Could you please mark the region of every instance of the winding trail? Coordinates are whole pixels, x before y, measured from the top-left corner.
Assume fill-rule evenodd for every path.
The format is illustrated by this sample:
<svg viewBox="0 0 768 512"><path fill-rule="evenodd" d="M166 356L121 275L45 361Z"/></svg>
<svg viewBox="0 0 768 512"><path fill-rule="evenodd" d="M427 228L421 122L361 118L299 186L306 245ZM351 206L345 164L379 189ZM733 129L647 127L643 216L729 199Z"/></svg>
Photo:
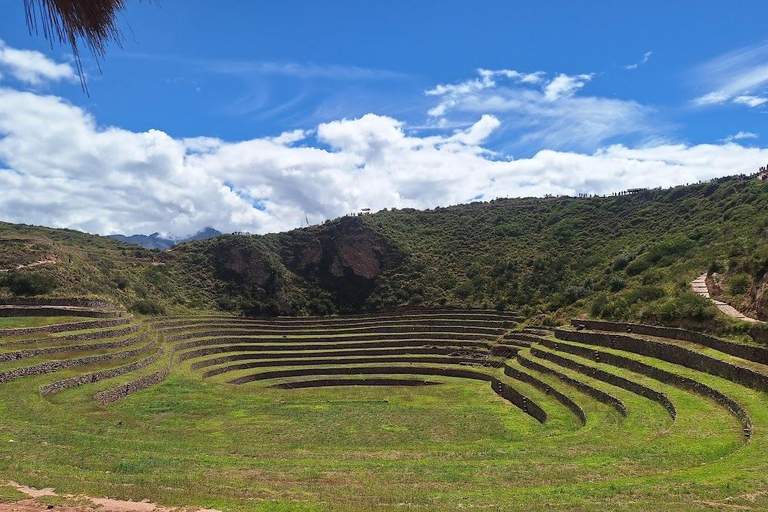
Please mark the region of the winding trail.
<svg viewBox="0 0 768 512"><path fill-rule="evenodd" d="M10 269L0 269L0 273L7 273L16 270L20 270L26 268L30 268L48 264L54 264L58 263L58 259L55 257L41 260L28 264L24 265L20 265L14 268Z"/></svg>
<svg viewBox="0 0 768 512"><path fill-rule="evenodd" d="M705 272L694 280L691 284L692 290L699 295L712 301L716 305L719 310L728 316L741 320L753 323L760 323L760 321L745 315L732 306L724 302L711 297L706 283L707 273Z"/></svg>

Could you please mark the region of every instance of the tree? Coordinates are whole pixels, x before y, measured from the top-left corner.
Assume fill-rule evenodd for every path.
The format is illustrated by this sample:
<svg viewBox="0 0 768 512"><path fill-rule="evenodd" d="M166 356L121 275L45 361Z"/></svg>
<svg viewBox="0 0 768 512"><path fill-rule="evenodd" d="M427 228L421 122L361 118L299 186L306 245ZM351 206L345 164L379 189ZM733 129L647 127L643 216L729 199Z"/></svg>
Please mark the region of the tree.
<svg viewBox="0 0 768 512"><path fill-rule="evenodd" d="M86 88L80 57L79 43L82 43L97 59L104 56L107 44L111 41L120 44L121 34L116 23L117 14L125 8L125 0L24 0L27 23L31 32L40 33L51 42L56 41L71 46L75 58L76 64L84 89Z"/></svg>

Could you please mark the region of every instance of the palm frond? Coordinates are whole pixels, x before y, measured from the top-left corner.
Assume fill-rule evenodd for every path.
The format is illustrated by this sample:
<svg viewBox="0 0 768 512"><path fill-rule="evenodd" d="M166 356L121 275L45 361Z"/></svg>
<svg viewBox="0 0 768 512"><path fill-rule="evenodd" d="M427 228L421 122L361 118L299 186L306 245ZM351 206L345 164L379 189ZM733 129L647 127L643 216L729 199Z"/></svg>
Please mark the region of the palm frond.
<svg viewBox="0 0 768 512"><path fill-rule="evenodd" d="M84 89L86 88L80 55L79 43L82 43L98 59L104 56L107 44L111 41L120 44L121 35L116 23L117 14L125 7L125 0L24 0L27 22L30 31L40 33L51 42L56 41L71 46L75 58L77 70Z"/></svg>

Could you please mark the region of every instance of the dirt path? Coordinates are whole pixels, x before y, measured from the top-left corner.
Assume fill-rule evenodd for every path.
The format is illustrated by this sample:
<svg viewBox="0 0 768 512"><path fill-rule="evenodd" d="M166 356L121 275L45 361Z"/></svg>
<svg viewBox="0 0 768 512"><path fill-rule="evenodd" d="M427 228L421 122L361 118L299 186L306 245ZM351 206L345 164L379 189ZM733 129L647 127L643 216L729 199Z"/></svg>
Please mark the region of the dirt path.
<svg viewBox="0 0 768 512"><path fill-rule="evenodd" d="M0 512L39 512L49 510L54 510L62 512L91 512L95 511L104 512L181 512L185 510L199 512L221 512L213 509L167 509L145 500L141 502L124 501L105 498L95 498L87 496L60 495L56 493L54 489L34 489L11 481L5 484L28 496L30 499L24 499L14 503L7 504L0 503ZM52 507L50 503L45 503L45 497L53 497L64 498L61 503Z"/></svg>
<svg viewBox="0 0 768 512"><path fill-rule="evenodd" d="M714 299L711 297L706 283L707 273L704 273L694 280L691 284L693 291L699 295L712 301L717 306L720 311L729 316L741 320L754 323L757 323L761 321L746 316L738 310L724 302Z"/></svg>
<svg viewBox="0 0 768 512"><path fill-rule="evenodd" d="M18 270L26 268L30 268L48 264L54 264L58 263L58 259L54 257L46 259L41 260L28 264L24 265L20 265L12 269L0 269L0 273L5 273L9 272L13 270Z"/></svg>

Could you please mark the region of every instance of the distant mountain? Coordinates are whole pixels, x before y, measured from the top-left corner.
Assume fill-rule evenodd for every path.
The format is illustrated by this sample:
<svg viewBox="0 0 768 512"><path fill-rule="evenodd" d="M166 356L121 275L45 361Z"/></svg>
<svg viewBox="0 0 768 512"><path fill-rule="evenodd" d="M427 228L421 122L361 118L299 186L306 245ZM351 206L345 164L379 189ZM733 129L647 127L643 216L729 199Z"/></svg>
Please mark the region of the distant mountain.
<svg viewBox="0 0 768 512"><path fill-rule="evenodd" d="M207 226L206 228L188 237L179 239L162 237L159 233L154 233L150 235L134 235L130 236L120 235L109 235L109 237L122 242L138 245L147 249L156 249L165 250L179 243L187 242L191 241L208 239L223 234L215 229Z"/></svg>

